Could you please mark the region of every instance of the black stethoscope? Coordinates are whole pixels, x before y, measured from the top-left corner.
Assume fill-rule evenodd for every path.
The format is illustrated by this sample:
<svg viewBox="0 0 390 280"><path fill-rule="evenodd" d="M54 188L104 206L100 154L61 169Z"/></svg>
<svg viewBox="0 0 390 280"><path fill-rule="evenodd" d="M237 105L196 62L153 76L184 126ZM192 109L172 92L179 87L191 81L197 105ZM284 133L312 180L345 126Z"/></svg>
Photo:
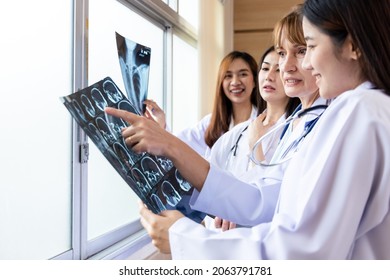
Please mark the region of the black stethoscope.
<svg viewBox="0 0 390 280"><path fill-rule="evenodd" d="M229 152L230 153L234 152L233 153L233 156L236 156L237 154L237 150L239 142L241 139L244 132L248 129L249 125L247 125L241 132L235 143L231 148Z"/></svg>

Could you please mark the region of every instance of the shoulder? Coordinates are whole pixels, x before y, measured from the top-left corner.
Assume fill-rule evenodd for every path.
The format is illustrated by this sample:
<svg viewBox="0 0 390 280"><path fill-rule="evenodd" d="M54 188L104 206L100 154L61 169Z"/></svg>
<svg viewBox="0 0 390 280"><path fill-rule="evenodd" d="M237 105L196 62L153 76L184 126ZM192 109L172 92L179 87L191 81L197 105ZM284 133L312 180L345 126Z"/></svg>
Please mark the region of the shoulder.
<svg viewBox="0 0 390 280"><path fill-rule="evenodd" d="M361 114L371 119L381 116L385 112L390 112L390 97L380 90L372 88L369 83L366 83L353 90L348 91L344 93L335 99L328 108L330 112L339 111L345 116L350 115L355 115L357 116Z"/></svg>
<svg viewBox="0 0 390 280"><path fill-rule="evenodd" d="M249 124L250 124L251 120L248 120L237 125L228 131L223 134L216 142L213 146L212 149L214 151L220 149L224 149L227 147L231 147L236 141L239 136L245 131Z"/></svg>
<svg viewBox="0 0 390 280"><path fill-rule="evenodd" d="M221 137L228 138L235 138L235 136L240 134L244 132L253 120L251 119L248 120L243 122L236 125L228 131L221 136Z"/></svg>
<svg viewBox="0 0 390 280"><path fill-rule="evenodd" d="M353 90L347 91L333 100L320 119L317 126L318 134L324 139L328 139L331 143L337 138L345 138L345 140L356 142L356 139L366 138L386 131L390 131L390 102L390 97L379 90L361 86Z"/></svg>
<svg viewBox="0 0 390 280"><path fill-rule="evenodd" d="M229 140L233 141L236 137L236 135L239 135L242 131L243 129L249 125L250 121L246 121L244 122L239 124L235 126L231 129L224 133L217 141L217 142L221 143L225 143L229 142Z"/></svg>
<svg viewBox="0 0 390 280"><path fill-rule="evenodd" d="M207 125L207 127L210 123L212 114L210 113L206 115L198 122L201 123L203 125Z"/></svg>

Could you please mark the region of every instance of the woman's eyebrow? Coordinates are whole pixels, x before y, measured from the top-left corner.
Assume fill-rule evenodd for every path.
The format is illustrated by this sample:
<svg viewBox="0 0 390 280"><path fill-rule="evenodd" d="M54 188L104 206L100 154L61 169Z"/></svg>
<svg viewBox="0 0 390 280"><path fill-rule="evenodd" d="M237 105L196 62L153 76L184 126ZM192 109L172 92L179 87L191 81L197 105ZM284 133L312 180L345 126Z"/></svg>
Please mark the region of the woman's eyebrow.
<svg viewBox="0 0 390 280"><path fill-rule="evenodd" d="M249 72L250 70L246 68L242 68L244 69L239 69L238 71L234 71L230 70L226 71L226 73L232 73L245 72Z"/></svg>
<svg viewBox="0 0 390 280"><path fill-rule="evenodd" d="M309 36L305 36L304 39L306 42L314 39L312 38L314 37Z"/></svg>

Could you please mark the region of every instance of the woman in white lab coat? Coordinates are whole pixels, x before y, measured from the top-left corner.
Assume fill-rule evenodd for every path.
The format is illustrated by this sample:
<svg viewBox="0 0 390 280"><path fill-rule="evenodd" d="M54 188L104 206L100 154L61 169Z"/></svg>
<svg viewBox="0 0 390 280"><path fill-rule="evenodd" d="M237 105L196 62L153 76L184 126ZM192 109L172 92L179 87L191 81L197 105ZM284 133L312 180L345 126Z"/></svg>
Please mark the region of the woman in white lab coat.
<svg viewBox="0 0 390 280"><path fill-rule="evenodd" d="M219 69L214 100L213 111L209 114L202 118L199 122L180 131L175 135L180 139L186 143L203 157L207 158L211 148L220 136L231 129L236 125L248 120L252 120L256 118L258 114L258 108L260 100L258 93L257 68L257 62L250 54L240 51L232 51L223 58L220 64ZM155 119L164 129L166 126L165 119L165 115L161 108L152 100L146 100L146 116Z"/></svg>
<svg viewBox="0 0 390 280"><path fill-rule="evenodd" d="M370 1L360 0L306 0L303 11L303 27L308 47L303 66L312 71L317 80L321 95L326 99L335 99L319 120L291 161L284 175L277 208L272 221L250 228L241 228L219 233L212 232L184 217L177 211L165 211L161 216L152 214L147 208L141 207L142 222L152 237L155 245L164 252L171 251L173 258L224 259L390 259L390 213L389 209L390 193L390 85L388 73L390 41L387 23L382 18L390 18L390 8L387 0ZM218 184L233 179L194 157L191 161L197 165L197 169L186 172L182 151L189 156L193 155L192 150L176 141L165 148L149 137L140 139L131 129L125 141L137 150L145 150L157 154L168 155L186 178L202 193L213 189L226 190ZM146 120L129 113L119 112L121 116L144 125ZM209 206L217 201L221 203L221 210L226 211L225 201L218 201L220 194L217 190L217 196L205 198L209 200ZM242 213L228 213L238 217ZM261 203L260 200L245 203ZM201 210L207 211L205 204Z"/></svg>

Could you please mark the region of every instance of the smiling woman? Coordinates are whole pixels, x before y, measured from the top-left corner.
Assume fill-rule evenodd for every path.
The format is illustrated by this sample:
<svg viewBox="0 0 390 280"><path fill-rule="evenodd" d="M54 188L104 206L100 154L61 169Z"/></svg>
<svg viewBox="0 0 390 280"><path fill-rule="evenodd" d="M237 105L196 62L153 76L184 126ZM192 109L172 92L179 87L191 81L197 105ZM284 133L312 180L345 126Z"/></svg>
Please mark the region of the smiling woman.
<svg viewBox="0 0 390 280"><path fill-rule="evenodd" d="M258 83L257 78L257 62L252 56L245 52L233 51L224 57L220 64L216 86L216 90L212 114L207 115L195 126L185 129L176 135L202 156L207 157L211 148L218 139L221 136L236 125L250 119L254 119L258 113L259 96L257 92Z"/></svg>

